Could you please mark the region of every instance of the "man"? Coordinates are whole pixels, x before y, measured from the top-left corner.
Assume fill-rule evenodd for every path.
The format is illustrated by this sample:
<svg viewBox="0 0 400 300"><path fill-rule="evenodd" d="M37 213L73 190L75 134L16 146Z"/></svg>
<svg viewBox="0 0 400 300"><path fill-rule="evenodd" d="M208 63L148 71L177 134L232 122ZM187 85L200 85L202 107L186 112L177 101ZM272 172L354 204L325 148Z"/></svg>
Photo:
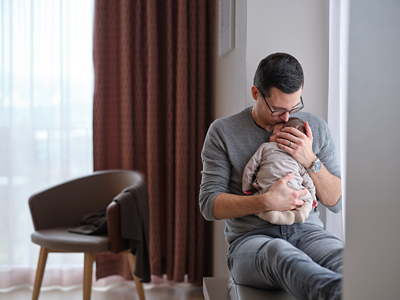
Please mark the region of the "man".
<svg viewBox="0 0 400 300"><path fill-rule="evenodd" d="M286 184L294 175L289 173L273 185L264 195L246 196L241 192L243 171L248 161L261 144L268 140L276 124L288 121L291 114L305 121L306 135L294 128L285 128L278 136L279 147L290 154L307 169L315 184L317 197L320 202L334 212L341 211L341 189L340 170L334 155L334 145L328 128L324 120L309 113L299 112L304 106L301 95L304 83L303 68L293 56L283 53L275 53L262 60L257 69L251 91L252 96L255 100L254 106L232 116L214 121L210 127L205 140L202 153L203 169L199 200L201 212L207 220L226 219L225 237L230 246L227 261L231 276L235 283L262 288L283 288L298 299L339 299L341 291L341 269L343 243L336 236L323 230L318 209L313 209L304 224L282 225L275 225L258 218L254 214L270 210L286 211L294 209L304 203L299 197L306 195L306 189L297 191L289 189Z"/></svg>

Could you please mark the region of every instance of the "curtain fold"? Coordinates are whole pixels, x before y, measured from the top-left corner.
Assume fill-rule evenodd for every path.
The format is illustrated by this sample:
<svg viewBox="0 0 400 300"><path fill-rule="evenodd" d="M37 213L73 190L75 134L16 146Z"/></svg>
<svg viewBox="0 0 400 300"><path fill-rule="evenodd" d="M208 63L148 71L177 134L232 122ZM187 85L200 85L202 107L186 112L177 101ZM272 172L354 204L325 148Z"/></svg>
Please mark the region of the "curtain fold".
<svg viewBox="0 0 400 300"><path fill-rule="evenodd" d="M160 276L166 273L169 280L184 281L184 275L188 274L189 282L200 285L204 276L211 276L212 266L212 226L200 214L198 206L198 196L202 167L200 155L204 138L211 119L213 49L214 45L214 1L170 0L113 1L95 2L94 50L95 84L93 124L94 152L94 170L117 169L131 169L140 171L145 175L149 190L150 212L150 259L152 274ZM109 271L101 266L107 258L97 257L97 276L111 275ZM129 274L119 274L129 278Z"/></svg>

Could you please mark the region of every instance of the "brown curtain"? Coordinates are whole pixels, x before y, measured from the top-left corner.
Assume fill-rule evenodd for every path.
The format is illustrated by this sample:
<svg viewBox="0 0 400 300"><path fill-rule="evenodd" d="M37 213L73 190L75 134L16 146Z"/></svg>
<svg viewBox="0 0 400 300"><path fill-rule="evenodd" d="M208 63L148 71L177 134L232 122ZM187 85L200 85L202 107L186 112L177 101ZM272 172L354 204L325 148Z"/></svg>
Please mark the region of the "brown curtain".
<svg viewBox="0 0 400 300"><path fill-rule="evenodd" d="M201 284L203 276L211 276L212 266L212 236L211 223L205 221L198 209L198 196L202 165L200 155L205 135L211 119L212 84L213 80L212 73L214 45L214 26L215 2L211 0L97 0L95 4L94 53L95 82L93 123L94 149L94 170L117 169L129 169L141 171L145 176L149 187L150 215L150 262L152 274L160 276L166 273L169 280L183 281L186 273L191 283ZM105 264L116 266L115 257L102 259Z"/></svg>

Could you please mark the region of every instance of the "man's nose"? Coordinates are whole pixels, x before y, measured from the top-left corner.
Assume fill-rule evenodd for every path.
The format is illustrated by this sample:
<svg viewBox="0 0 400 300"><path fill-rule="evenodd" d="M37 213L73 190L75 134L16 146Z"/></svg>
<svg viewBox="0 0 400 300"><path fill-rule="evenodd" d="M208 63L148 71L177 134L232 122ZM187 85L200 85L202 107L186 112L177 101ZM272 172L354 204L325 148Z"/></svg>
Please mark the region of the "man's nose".
<svg viewBox="0 0 400 300"><path fill-rule="evenodd" d="M288 122L288 120L290 116L289 112L284 113L282 116L279 117L285 122Z"/></svg>

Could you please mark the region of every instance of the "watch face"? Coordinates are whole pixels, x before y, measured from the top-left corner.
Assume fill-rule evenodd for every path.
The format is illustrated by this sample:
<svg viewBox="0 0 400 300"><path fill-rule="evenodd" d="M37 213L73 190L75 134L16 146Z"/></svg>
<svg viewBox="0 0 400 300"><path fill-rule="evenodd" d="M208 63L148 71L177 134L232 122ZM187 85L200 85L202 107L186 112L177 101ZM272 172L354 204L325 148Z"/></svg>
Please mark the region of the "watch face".
<svg viewBox="0 0 400 300"><path fill-rule="evenodd" d="M316 160L314 167L315 171L319 171L321 168L321 163L319 159L317 162Z"/></svg>

